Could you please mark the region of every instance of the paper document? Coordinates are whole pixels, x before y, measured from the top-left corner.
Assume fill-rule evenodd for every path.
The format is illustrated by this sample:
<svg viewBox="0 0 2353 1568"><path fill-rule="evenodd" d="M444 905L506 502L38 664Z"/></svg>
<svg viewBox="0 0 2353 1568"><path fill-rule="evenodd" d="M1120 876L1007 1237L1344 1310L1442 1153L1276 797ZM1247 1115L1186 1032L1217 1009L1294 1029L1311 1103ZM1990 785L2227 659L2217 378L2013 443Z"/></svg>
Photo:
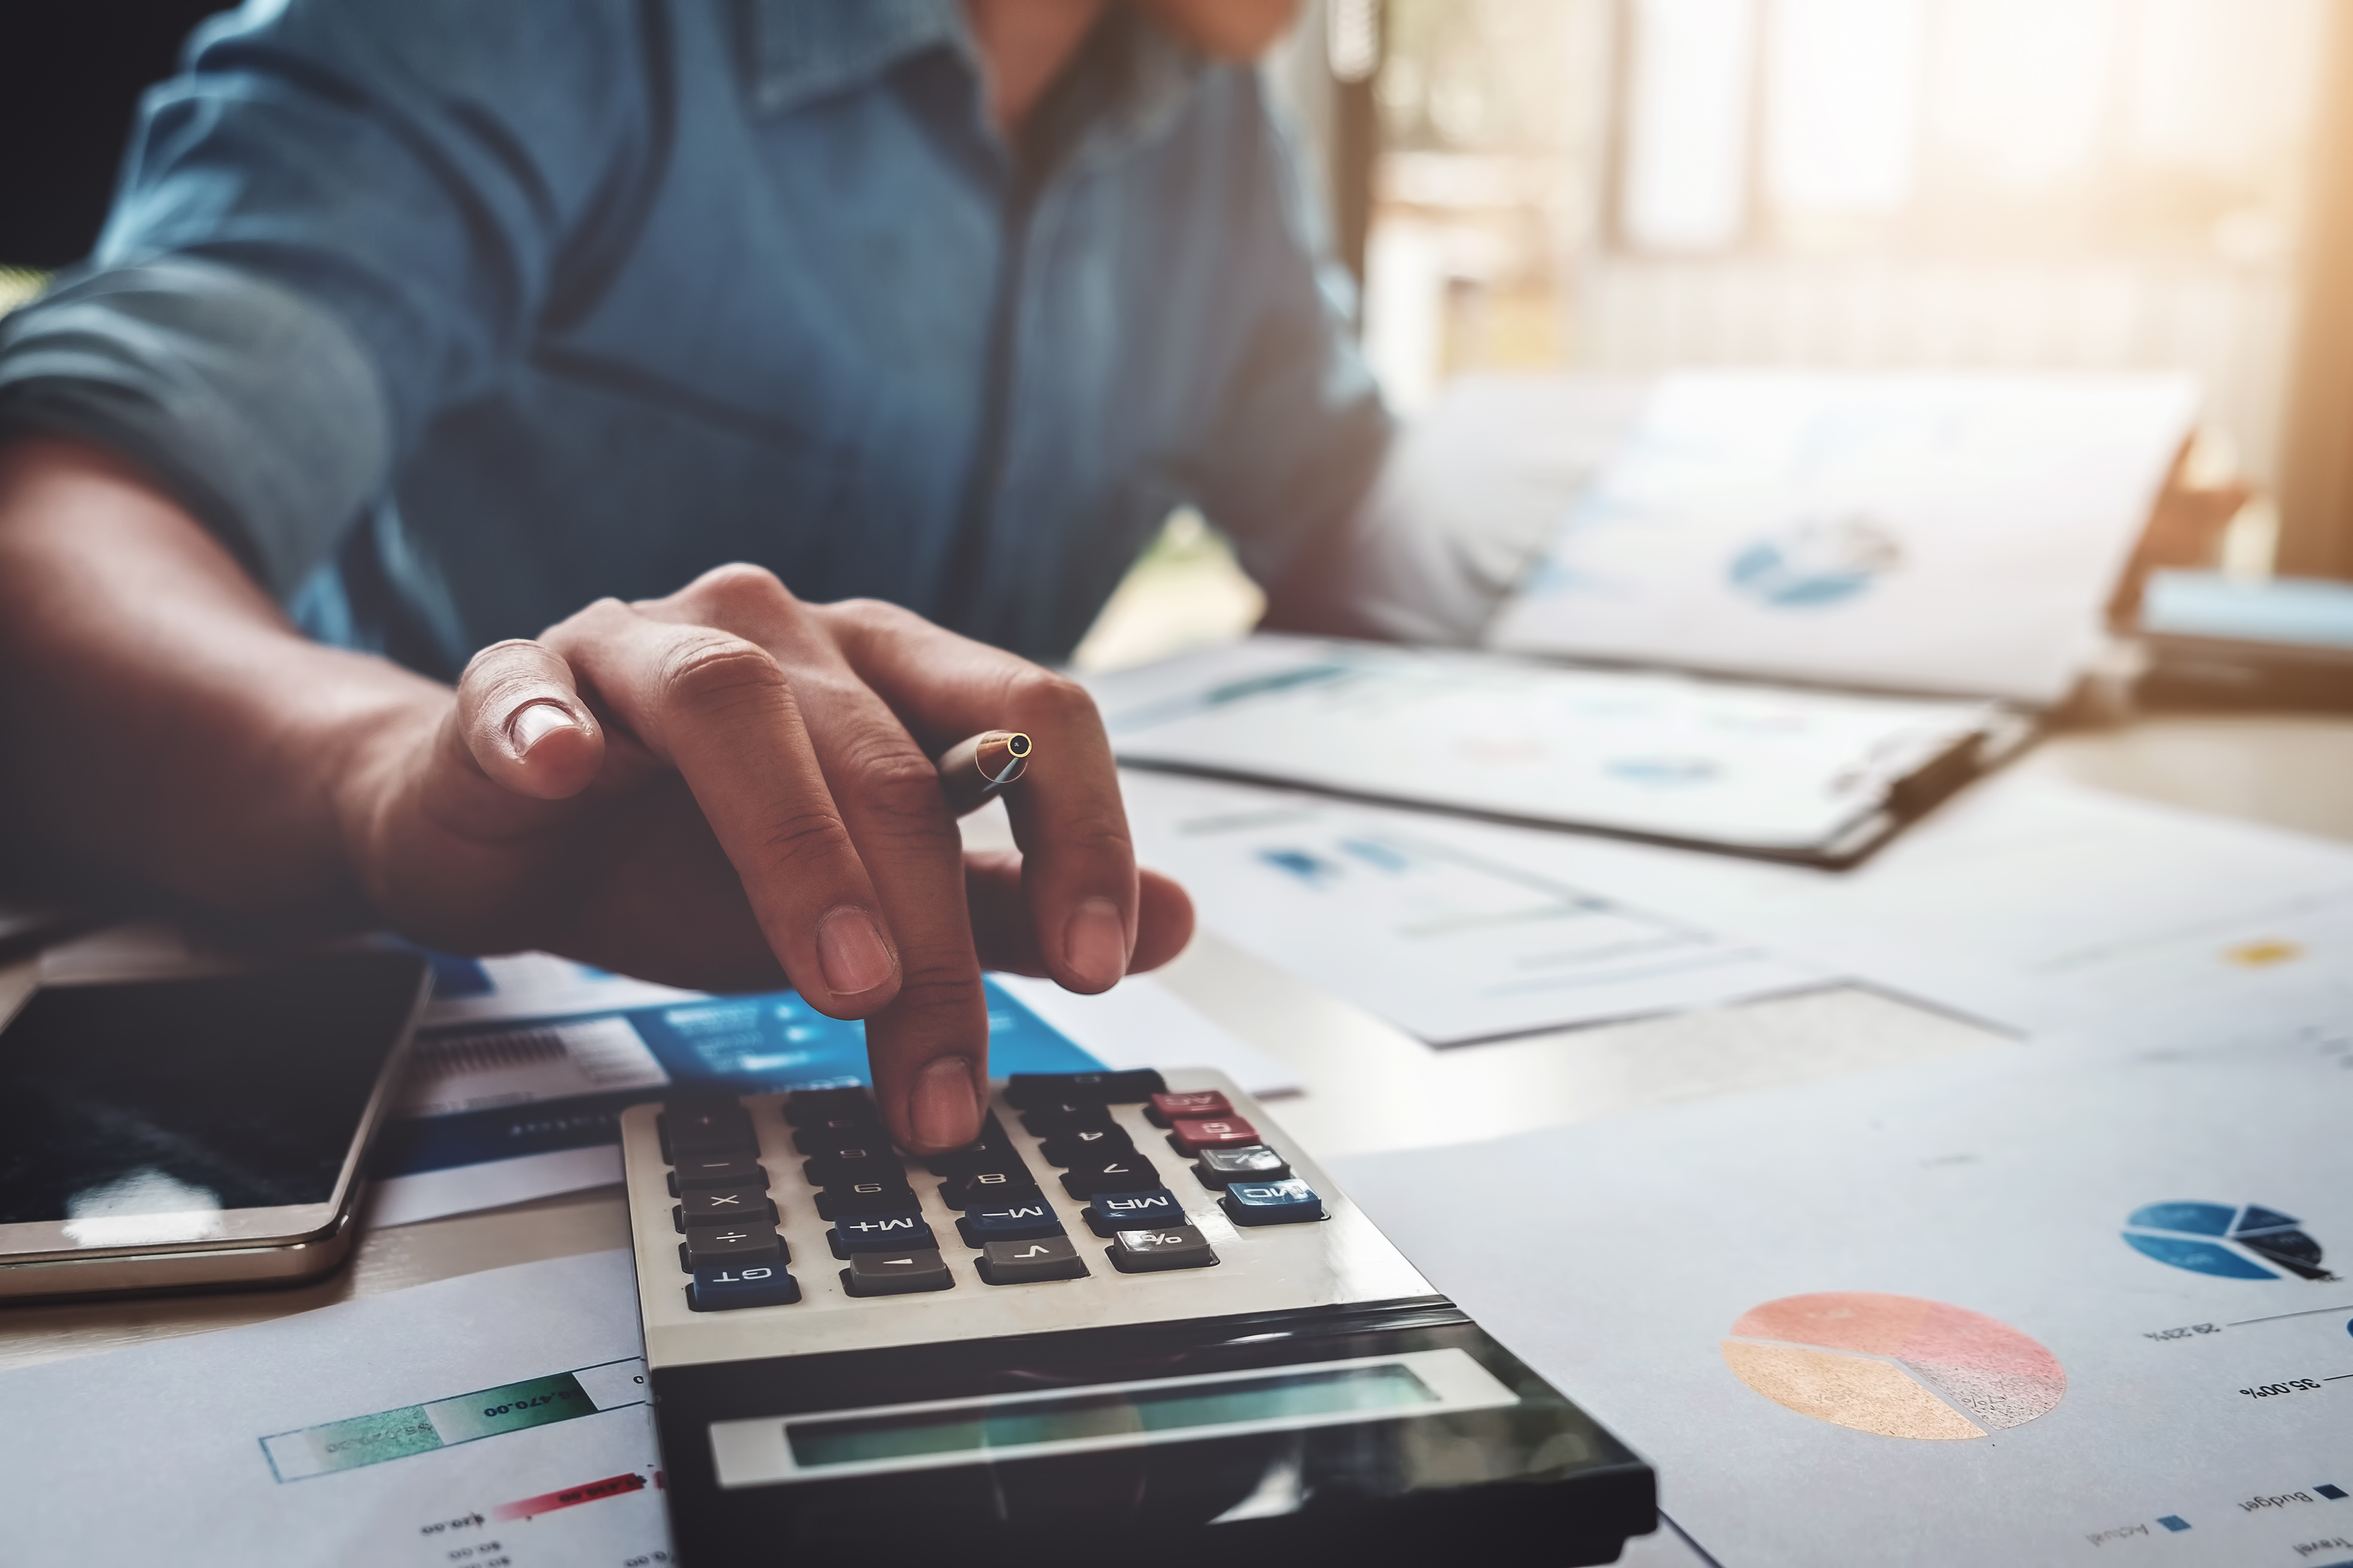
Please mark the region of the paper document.
<svg viewBox="0 0 2353 1568"><path fill-rule="evenodd" d="M2104 610L2198 409L2198 387L2187 376L2054 376L1715 372L1666 377L1632 438L1571 513L1541 564L1498 616L1488 638L1493 647L1906 690L1946 691L2046 704L2063 699L2102 641Z"/></svg>
<svg viewBox="0 0 2353 1568"><path fill-rule="evenodd" d="M670 1542L628 1256L617 1251L491 1270L253 1325L25 1369L0 1376L1 1560L12 1564L168 1563L185 1568L432 1568L506 1562L517 1568L615 1568L668 1561Z"/></svg>
<svg viewBox="0 0 2353 1568"><path fill-rule="evenodd" d="M1722 941L1699 928L1549 879L1511 860L1470 854L1424 832L1408 813L1378 813L1294 794L1130 772L1122 784L1141 858L1185 883L1207 924L1240 945L1437 1045L1454 1045L1820 986L1830 978L1752 943Z"/></svg>
<svg viewBox="0 0 2353 1568"><path fill-rule="evenodd" d="M1671 914L1736 940L1767 941L1782 955L2021 1032L2078 1027L2126 1011L2215 1011L2291 1021L2353 1014L2353 847L2016 772L1980 781L1855 869L1836 873L1396 813L1387 815L1461 849Z"/></svg>
<svg viewBox="0 0 2353 1568"><path fill-rule="evenodd" d="M2139 1057L1999 1049L1899 1070L1476 1145L1336 1160L1337 1178L1436 1285L1660 1468L1662 1506L1728 1568L1856 1563L2318 1564L2353 1560L2353 1035L2339 1027L2235 1045L2143 1036Z"/></svg>
<svg viewBox="0 0 2353 1568"><path fill-rule="evenodd" d="M1713 682L1671 673L1558 668L1472 653L1263 636L1092 681L1120 761L1133 764L1317 788L1339 794L1526 821L1782 854L1852 854L1887 830L1890 790L2000 723L1992 704L1848 696Z"/></svg>

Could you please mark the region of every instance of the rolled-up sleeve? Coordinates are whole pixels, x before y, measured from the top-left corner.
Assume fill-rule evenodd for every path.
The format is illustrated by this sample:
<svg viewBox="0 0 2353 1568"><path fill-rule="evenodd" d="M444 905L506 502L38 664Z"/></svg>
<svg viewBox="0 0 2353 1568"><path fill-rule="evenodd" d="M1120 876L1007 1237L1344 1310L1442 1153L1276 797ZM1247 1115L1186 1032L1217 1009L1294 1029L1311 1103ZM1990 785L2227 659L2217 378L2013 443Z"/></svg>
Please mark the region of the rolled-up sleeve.
<svg viewBox="0 0 2353 1568"><path fill-rule="evenodd" d="M140 461L282 599L325 559L441 410L495 387L539 321L567 307L565 290L592 287L647 163L647 10L619 0L555 5L484 5L472 0L292 0L214 19L192 41L183 73L147 94L109 226L90 263L59 289L0 323L0 435L47 430L97 443Z"/></svg>
<svg viewBox="0 0 2353 1568"><path fill-rule="evenodd" d="M385 403L367 353L333 314L292 290L252 274L194 258L168 258L88 275L0 322L0 432L69 435L117 451L141 464L226 542L259 583L282 600L329 555L337 535L384 480L392 443Z"/></svg>

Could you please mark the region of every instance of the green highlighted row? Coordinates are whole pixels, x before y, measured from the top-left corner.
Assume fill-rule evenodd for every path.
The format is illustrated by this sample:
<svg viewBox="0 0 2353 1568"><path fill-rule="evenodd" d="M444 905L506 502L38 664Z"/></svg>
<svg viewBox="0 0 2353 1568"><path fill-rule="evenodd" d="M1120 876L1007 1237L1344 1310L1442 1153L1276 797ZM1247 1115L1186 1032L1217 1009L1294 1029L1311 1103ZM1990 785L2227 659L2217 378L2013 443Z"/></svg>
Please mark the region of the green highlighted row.
<svg viewBox="0 0 2353 1568"><path fill-rule="evenodd" d="M501 1434L523 1430L595 1414L600 1407L574 1373L562 1373L497 1386L470 1394L334 1422L263 1438L261 1444L280 1482L364 1467Z"/></svg>

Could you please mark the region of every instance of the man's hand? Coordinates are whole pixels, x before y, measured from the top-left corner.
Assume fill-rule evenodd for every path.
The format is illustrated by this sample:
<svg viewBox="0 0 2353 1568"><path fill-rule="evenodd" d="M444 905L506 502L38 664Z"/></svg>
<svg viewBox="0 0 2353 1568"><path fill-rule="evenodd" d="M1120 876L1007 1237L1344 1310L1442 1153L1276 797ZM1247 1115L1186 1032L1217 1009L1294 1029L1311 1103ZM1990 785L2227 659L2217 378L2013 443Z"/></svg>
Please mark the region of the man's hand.
<svg viewBox="0 0 2353 1568"><path fill-rule="evenodd" d="M976 1135L985 1082L987 1022L981 964L1044 974L1087 994L1172 956L1190 934L1190 908L1176 885L1136 870L1108 744L1092 700L1071 681L879 602L804 605L763 569L731 565L662 600L595 604L534 640L498 644L475 656L433 735L388 734L354 779L352 851L371 903L402 931L458 952L544 947L651 977L705 987L750 986L783 975L820 1012L866 1020L877 1093L896 1134L916 1149L949 1148ZM1023 854L967 868L931 757L970 732L1000 726L1030 732L1041 759L1007 802Z"/></svg>
<svg viewBox="0 0 2353 1568"><path fill-rule="evenodd" d="M1191 935L1191 907L1175 883L1135 868L1106 737L1084 691L1050 672L881 604L807 605L759 568L724 567L663 600L595 604L533 640L501 643L477 654L454 692L383 664L301 640L205 531L118 461L65 443L37 443L0 458L0 653L16 695L0 694L0 717L31 738L10 792L69 843L206 900L261 912L364 905L366 913L426 943L467 952L543 947L649 978L713 989L790 983L821 1012L866 1021L878 1100L895 1136L917 1152L955 1146L976 1134L986 1074L985 963L1095 993L1173 956ZM967 734L997 727L1033 735L1038 762L1007 799L1020 853L966 858L930 759Z"/></svg>

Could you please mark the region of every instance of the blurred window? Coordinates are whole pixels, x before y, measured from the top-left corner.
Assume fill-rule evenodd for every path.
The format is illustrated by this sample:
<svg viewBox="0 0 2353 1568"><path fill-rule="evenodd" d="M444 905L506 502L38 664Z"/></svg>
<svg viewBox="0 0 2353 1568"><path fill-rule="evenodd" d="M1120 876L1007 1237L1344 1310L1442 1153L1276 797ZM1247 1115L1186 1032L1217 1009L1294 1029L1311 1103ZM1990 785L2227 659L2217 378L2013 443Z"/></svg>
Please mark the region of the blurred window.
<svg viewBox="0 0 2353 1568"><path fill-rule="evenodd" d="M1814 253L1890 247L1968 257L2165 253L2249 264L2283 258L2293 237L2314 105L2326 0L1629 0L1615 238L1629 250L1701 253L1739 247Z"/></svg>

